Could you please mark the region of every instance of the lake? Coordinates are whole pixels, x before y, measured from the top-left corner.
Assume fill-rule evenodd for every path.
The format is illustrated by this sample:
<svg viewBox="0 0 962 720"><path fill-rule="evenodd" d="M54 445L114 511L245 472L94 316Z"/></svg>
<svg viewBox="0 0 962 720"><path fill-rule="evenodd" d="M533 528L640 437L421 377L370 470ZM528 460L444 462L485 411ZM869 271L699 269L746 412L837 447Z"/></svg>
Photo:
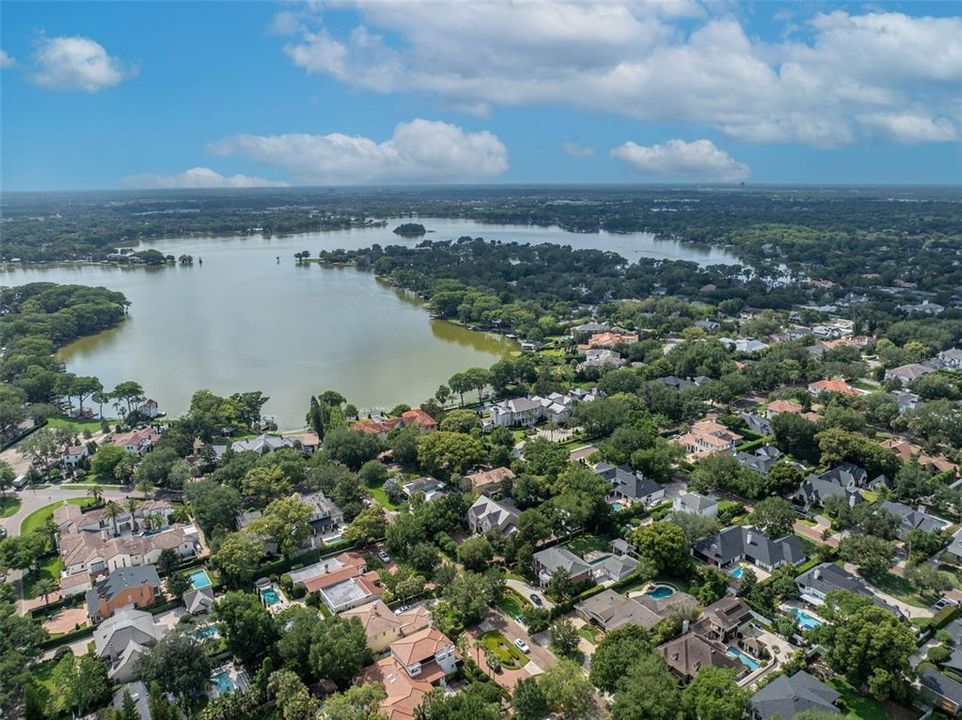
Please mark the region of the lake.
<svg viewBox="0 0 962 720"><path fill-rule="evenodd" d="M123 292L131 302L129 318L114 329L76 341L60 352L71 373L98 376L108 389L126 379L136 379L170 416L184 413L194 390L206 387L219 394L261 389L271 397L264 412L275 416L282 430L302 426L310 395L334 388L360 408L389 408L402 401L414 405L426 399L455 372L471 366L488 366L517 346L506 339L431 318L417 299L353 268L323 268L315 264L296 266L292 256L297 251L365 247L374 244L416 244L419 240L403 240L391 232L398 222L390 221L386 227L312 233L272 239L258 237L184 238L142 243L170 255L188 253L204 259L203 265L149 269L93 265L63 265L15 268L0 272L0 283L7 286L39 281L103 286ZM702 264L738 263L725 251L659 240L648 234L573 234L557 228L490 225L463 220L421 218L432 240L455 239L463 235L529 243L547 242L611 250L633 260L643 256L693 260Z"/></svg>

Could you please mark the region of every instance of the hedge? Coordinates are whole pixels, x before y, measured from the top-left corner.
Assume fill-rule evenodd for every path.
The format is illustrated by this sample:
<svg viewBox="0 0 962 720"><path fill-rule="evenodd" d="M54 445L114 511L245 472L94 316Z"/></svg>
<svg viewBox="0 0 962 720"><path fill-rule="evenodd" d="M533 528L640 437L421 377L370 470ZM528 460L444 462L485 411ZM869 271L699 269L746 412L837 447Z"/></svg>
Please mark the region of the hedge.
<svg viewBox="0 0 962 720"><path fill-rule="evenodd" d="M51 637L41 643L40 647L45 650L68 644L87 636L92 636L94 632L94 626L87 626L53 637Z"/></svg>

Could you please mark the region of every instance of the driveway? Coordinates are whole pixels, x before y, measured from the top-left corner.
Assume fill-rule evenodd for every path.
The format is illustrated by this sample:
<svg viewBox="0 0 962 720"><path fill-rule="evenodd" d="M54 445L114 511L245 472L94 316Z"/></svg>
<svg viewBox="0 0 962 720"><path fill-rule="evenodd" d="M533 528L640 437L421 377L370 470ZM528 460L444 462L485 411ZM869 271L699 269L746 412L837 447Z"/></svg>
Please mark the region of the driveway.
<svg viewBox="0 0 962 720"><path fill-rule="evenodd" d="M544 608L549 609L553 608L555 604L547 598L543 591L523 581L517 580L509 577L506 581L506 587L510 588L521 595L524 598L530 602L530 595L535 594L542 599Z"/></svg>
<svg viewBox="0 0 962 720"><path fill-rule="evenodd" d="M554 665L557 661L554 655L549 651L545 645L540 643L518 623L497 609L491 609L486 616L482 627L499 631L511 642L520 637L529 647L529 666L524 666L530 674L536 674ZM534 662L535 668L528 667Z"/></svg>
<svg viewBox="0 0 962 720"><path fill-rule="evenodd" d="M876 597L897 608L907 617L911 619L916 618L931 618L935 615L931 609L918 607L906 603L876 588L870 581L866 580L866 586ZM850 563L845 563L843 568L854 575L857 575L857 567Z"/></svg>

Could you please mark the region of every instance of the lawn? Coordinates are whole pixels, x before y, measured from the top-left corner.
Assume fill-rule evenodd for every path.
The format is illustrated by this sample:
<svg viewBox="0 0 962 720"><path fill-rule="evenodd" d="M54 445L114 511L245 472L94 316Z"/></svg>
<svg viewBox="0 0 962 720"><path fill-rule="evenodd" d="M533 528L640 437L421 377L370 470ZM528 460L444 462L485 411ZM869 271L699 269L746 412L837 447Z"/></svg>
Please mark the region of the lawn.
<svg viewBox="0 0 962 720"><path fill-rule="evenodd" d="M61 506L62 502L54 502L33 512L24 519L21 526L21 534L27 534L32 531L43 527L49 517L51 518L56 508ZM66 500L70 504L77 505L84 507L94 503L93 498L85 497L77 497Z"/></svg>
<svg viewBox="0 0 962 720"><path fill-rule="evenodd" d="M86 431L93 433L100 431L101 427L101 420L77 420L64 417L56 417L48 419L48 427L59 429L68 429L77 433L82 433Z"/></svg>
<svg viewBox="0 0 962 720"><path fill-rule="evenodd" d="M599 641L599 637L601 633L600 629L590 624L586 624L579 628L578 632L580 636L595 646Z"/></svg>
<svg viewBox="0 0 962 720"><path fill-rule="evenodd" d="M6 518L15 514L19 509L21 505L21 501L15 497L4 497L0 499L0 518Z"/></svg>
<svg viewBox="0 0 962 720"><path fill-rule="evenodd" d="M509 617L514 618L520 616L525 609L530 606L530 603L515 592L509 589L504 592L502 599L497 604L500 609L506 613Z"/></svg>
<svg viewBox="0 0 962 720"><path fill-rule="evenodd" d="M63 567L62 559L57 553L45 559L38 572L25 575L23 579L23 593L25 599L32 599L39 596L36 586L42 578L49 578L55 581L58 588L61 574Z"/></svg>
<svg viewBox="0 0 962 720"><path fill-rule="evenodd" d="M914 587L906 580L889 572L882 576L868 579L870 583L883 592L887 593L908 604L920 608L925 608L929 607L930 603L926 603L920 600Z"/></svg>
<svg viewBox="0 0 962 720"><path fill-rule="evenodd" d="M389 510L396 510L402 506L391 502L383 488L383 484L372 487L366 487L368 494L383 507Z"/></svg>
<svg viewBox="0 0 962 720"><path fill-rule="evenodd" d="M587 553L591 551L607 552L611 549L610 540L606 538L591 534L584 534L565 543L565 547L574 554L584 558Z"/></svg>
<svg viewBox="0 0 962 720"><path fill-rule="evenodd" d="M829 681L829 685L841 694L844 704L848 711L842 716L854 720L886 720L886 714L878 702L873 699L859 695L851 685L841 676L836 676Z"/></svg>
<svg viewBox="0 0 962 720"><path fill-rule="evenodd" d="M527 657L502 634L497 631L490 631L483 634L478 638L479 642L484 649L497 657L500 661L503 668L512 670L516 670L526 665L528 661Z"/></svg>

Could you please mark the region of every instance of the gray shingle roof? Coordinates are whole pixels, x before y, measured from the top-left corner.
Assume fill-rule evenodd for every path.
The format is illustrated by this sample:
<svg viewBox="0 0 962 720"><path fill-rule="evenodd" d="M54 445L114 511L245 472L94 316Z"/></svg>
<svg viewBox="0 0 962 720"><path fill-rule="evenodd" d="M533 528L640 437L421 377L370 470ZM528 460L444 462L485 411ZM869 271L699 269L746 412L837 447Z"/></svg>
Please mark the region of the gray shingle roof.
<svg viewBox="0 0 962 720"><path fill-rule="evenodd" d="M833 713L840 712L834 705L840 694L805 671L800 671L791 676L782 675L758 691L751 699L752 710L763 720L779 717L783 720L789 720L799 713L806 710L817 710Z"/></svg>
<svg viewBox="0 0 962 720"><path fill-rule="evenodd" d="M725 565L743 556L769 566L774 566L784 562L796 564L805 560L804 549L800 539L792 534L779 539L773 540L756 528L752 527L733 526L723 530L713 537L703 541L696 546L696 551L720 565Z"/></svg>

